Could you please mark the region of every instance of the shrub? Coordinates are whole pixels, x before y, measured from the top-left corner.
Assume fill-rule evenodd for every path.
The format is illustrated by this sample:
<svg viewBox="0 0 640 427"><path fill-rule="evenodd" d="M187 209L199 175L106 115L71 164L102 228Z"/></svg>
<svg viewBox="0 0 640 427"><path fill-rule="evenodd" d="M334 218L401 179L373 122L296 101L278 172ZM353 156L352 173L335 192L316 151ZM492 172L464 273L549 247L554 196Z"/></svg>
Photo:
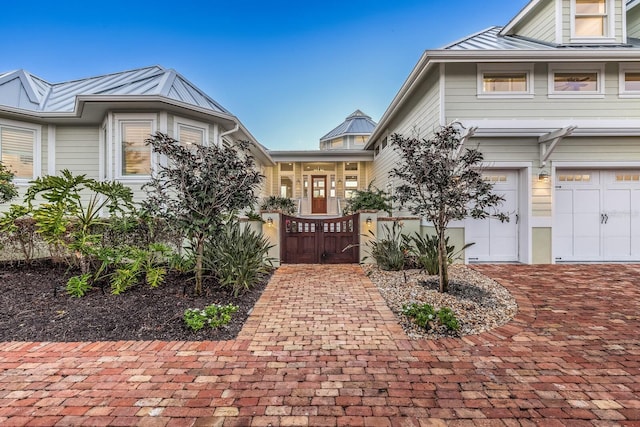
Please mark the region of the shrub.
<svg viewBox="0 0 640 427"><path fill-rule="evenodd" d="M426 272L430 275L439 275L438 248L438 237L435 235L428 235L422 236L417 232L410 236L404 236L406 245L416 265L422 270ZM457 255L464 250L475 243L469 243L464 245L462 249L456 251L454 246L449 244L449 238L447 235L445 242L448 264L452 263Z"/></svg>
<svg viewBox="0 0 640 427"><path fill-rule="evenodd" d="M79 276L74 276L69 279L66 286L66 290L69 295L73 297L81 297L85 295L91 288L90 281L92 277L91 273L87 273Z"/></svg>
<svg viewBox="0 0 640 427"><path fill-rule="evenodd" d="M261 210L276 211L289 215L293 215L296 211L295 202L291 198L278 196L270 196L265 199L260 208Z"/></svg>
<svg viewBox="0 0 640 427"><path fill-rule="evenodd" d="M188 327L190 327L193 331L197 331L207 326L213 328L217 328L230 322L232 314L238 310L238 307L231 304L223 305L212 304L203 309L204 310L192 308L185 310L183 318Z"/></svg>
<svg viewBox="0 0 640 427"><path fill-rule="evenodd" d="M442 325L452 331L458 331L460 328L459 323L453 312L450 308L444 307L437 311L430 304L426 304L411 303L413 304L403 306L402 313L413 320L413 322L424 329L435 329L438 325Z"/></svg>
<svg viewBox="0 0 640 427"><path fill-rule="evenodd" d="M354 213L363 210L369 210L384 211L391 215L391 206L390 202L391 198L387 193L374 186L371 182L366 190L356 190L352 198L348 199L344 211L345 215Z"/></svg>
<svg viewBox="0 0 640 427"><path fill-rule="evenodd" d="M392 228L385 224L382 225L382 237L368 242L370 256L374 258L380 269L388 271L399 271L403 269L406 261L406 246L403 238L400 232L401 226L398 221L393 221ZM374 233L370 230L369 233L374 237Z"/></svg>
<svg viewBox="0 0 640 427"><path fill-rule="evenodd" d="M35 220L27 216L28 212L27 208L23 206L14 204L10 206L9 211L4 213L0 218L0 241L3 247L9 246L19 252L23 260L28 264L32 262L34 258L37 246L44 243L37 231Z"/></svg>
<svg viewBox="0 0 640 427"><path fill-rule="evenodd" d="M216 277L221 286L231 288L236 297L241 291L249 289L255 285L261 280L262 276L270 271L273 261L267 257L268 251L272 247L264 236L252 230L248 227L241 227L238 221L234 219L226 223L220 233L213 239L205 245L204 258L205 269Z"/></svg>
<svg viewBox="0 0 640 427"><path fill-rule="evenodd" d="M10 201L18 195L17 187L14 183L13 185L14 173L3 164L0 161L0 203L4 203Z"/></svg>

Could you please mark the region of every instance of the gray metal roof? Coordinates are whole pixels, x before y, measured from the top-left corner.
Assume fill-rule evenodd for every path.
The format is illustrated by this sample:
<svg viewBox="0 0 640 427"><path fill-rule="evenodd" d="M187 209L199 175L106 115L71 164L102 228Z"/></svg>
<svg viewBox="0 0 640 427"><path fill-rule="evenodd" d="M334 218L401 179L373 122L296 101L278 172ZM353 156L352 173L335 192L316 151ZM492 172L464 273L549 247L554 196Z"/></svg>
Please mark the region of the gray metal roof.
<svg viewBox="0 0 640 427"><path fill-rule="evenodd" d="M0 74L0 104L12 107L41 112L74 112L77 97L84 95L102 95L106 96L129 95L158 95L199 107L222 113L230 114L227 110L196 87L175 71L158 66L148 67L88 78L58 83L50 83L23 70L18 70Z"/></svg>
<svg viewBox="0 0 640 427"><path fill-rule="evenodd" d="M357 110L347 117L344 122L325 135L320 140L321 142L347 135L370 135L373 131L376 125L376 123L370 117L359 110Z"/></svg>
<svg viewBox="0 0 640 427"><path fill-rule="evenodd" d="M466 37L443 47L441 50L497 50L501 51L518 50L547 50L570 49L574 50L587 48L592 49L596 49L600 47L607 49L617 48L624 49L631 47L636 48L640 47L638 39L629 38L626 45L605 45L599 46L591 44L583 46L577 45L560 45L527 39L523 37L515 35L501 35L499 34L503 27L494 26Z"/></svg>

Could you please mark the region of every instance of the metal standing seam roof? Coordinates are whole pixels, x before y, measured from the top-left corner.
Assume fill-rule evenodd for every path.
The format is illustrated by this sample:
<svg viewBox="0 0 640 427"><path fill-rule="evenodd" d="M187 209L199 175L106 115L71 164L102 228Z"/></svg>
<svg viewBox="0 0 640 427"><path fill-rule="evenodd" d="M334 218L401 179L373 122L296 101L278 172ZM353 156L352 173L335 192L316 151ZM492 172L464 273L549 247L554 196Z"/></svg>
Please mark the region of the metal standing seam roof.
<svg viewBox="0 0 640 427"><path fill-rule="evenodd" d="M357 110L347 117L344 122L332 130L321 138L320 141L324 141L347 135L370 135L373 131L376 125L376 123L370 117L359 110Z"/></svg>
<svg viewBox="0 0 640 427"><path fill-rule="evenodd" d="M0 104L40 112L74 112L77 97L84 95L157 95L162 96L220 113L232 114L192 84L174 70L155 65L148 67L104 75L58 83L50 83L23 70L19 70L0 74L0 87L16 79L20 79L26 91L31 103L26 103L20 93L15 91L0 92Z"/></svg>

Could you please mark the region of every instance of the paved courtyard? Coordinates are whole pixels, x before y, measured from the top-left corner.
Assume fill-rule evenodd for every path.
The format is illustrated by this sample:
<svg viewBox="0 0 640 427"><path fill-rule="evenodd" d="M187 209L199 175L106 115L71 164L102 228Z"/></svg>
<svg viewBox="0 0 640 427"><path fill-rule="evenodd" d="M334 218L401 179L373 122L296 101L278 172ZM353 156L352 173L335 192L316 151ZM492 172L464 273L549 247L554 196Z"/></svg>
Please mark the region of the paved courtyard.
<svg viewBox="0 0 640 427"><path fill-rule="evenodd" d="M529 266L485 265L475 267L505 285L517 299L520 312L509 324L482 335L436 341L409 341L374 286L356 265L340 266L285 266L278 269L237 340L224 342L0 343L0 425L221 426L562 426L640 426L640 265Z"/></svg>

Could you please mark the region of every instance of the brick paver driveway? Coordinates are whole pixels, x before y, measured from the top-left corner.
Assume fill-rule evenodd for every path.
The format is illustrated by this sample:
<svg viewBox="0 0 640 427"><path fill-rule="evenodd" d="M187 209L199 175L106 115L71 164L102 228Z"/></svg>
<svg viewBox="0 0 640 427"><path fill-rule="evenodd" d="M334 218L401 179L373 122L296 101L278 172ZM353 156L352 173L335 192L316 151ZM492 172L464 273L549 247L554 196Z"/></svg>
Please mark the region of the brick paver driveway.
<svg viewBox="0 0 640 427"><path fill-rule="evenodd" d="M496 426L559 425L581 426L640 425L640 265L536 266L488 265L475 267L506 285L518 299L519 313L511 323L488 333L459 340L409 342L376 290L357 266L285 266L278 270L237 340L225 342L0 343L0 425L63 425L332 426L403 426L480 425Z"/></svg>

